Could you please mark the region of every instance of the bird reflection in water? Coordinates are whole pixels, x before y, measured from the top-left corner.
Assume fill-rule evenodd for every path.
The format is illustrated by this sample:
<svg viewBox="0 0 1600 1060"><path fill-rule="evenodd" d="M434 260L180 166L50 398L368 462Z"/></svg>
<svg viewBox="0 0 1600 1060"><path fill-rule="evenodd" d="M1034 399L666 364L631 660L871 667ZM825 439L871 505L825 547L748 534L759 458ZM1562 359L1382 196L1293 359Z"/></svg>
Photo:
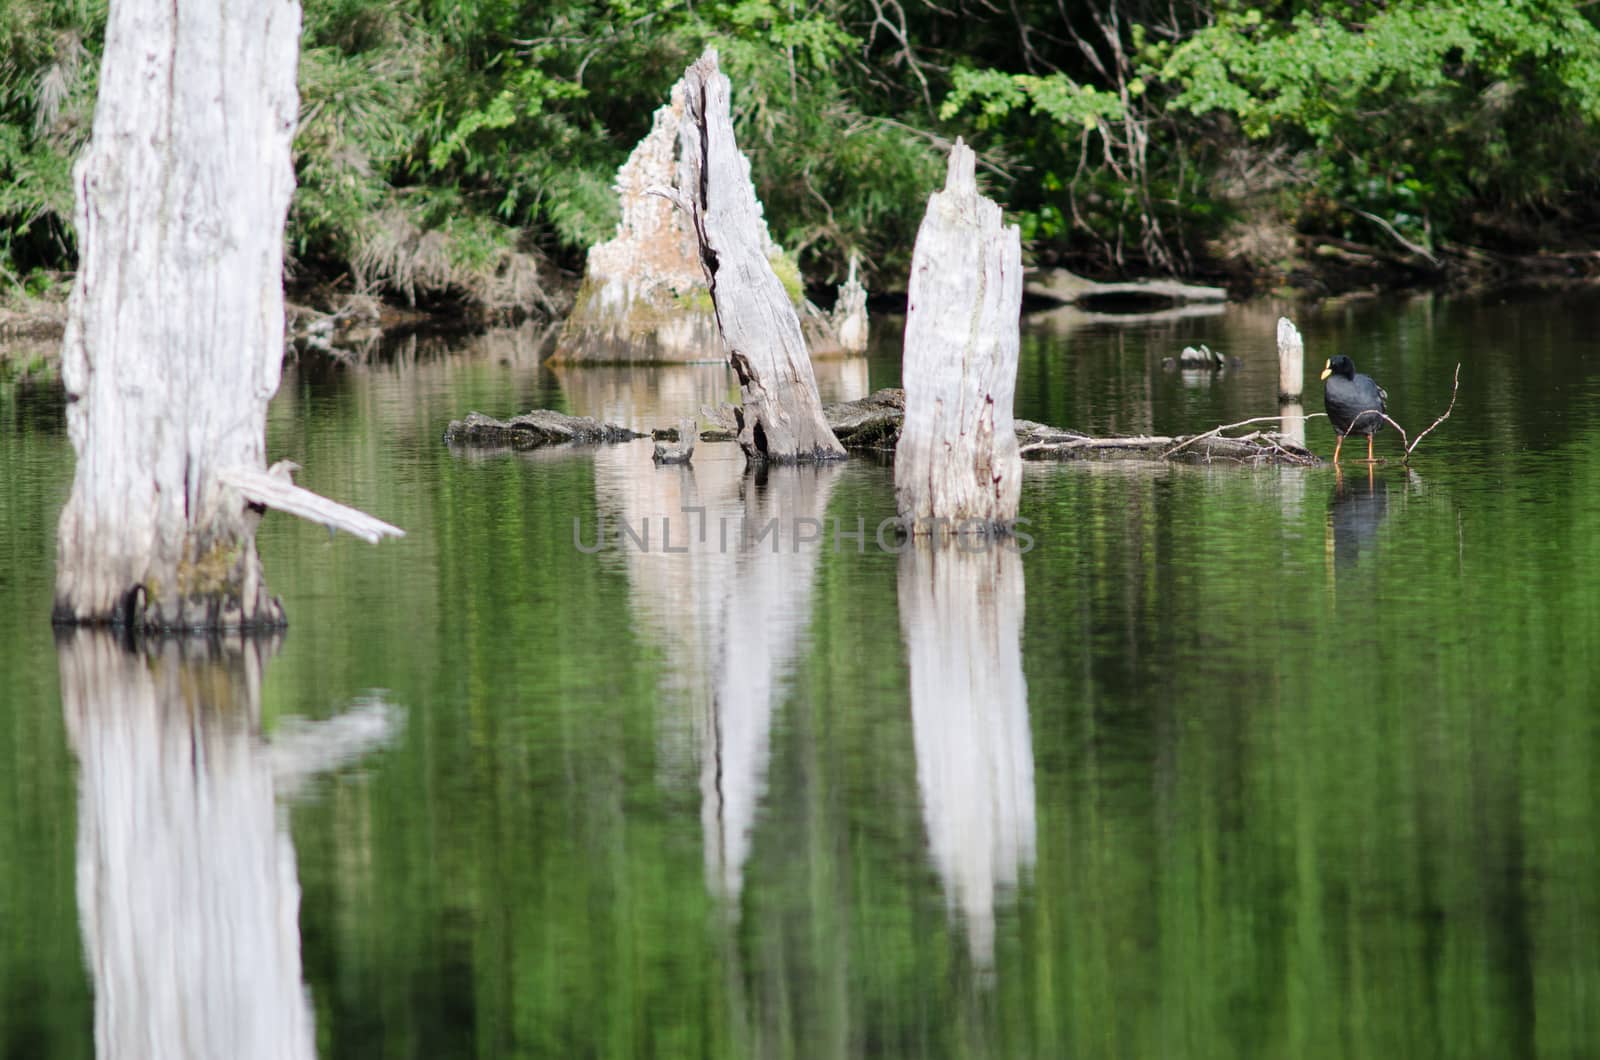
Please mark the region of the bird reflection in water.
<svg viewBox="0 0 1600 1060"><path fill-rule="evenodd" d="M1388 513L1388 485L1385 479L1375 473L1370 464L1364 471L1347 476L1336 465L1335 484L1329 507L1329 551L1332 557L1332 568L1337 571L1353 569L1362 554L1375 548L1379 530Z"/></svg>
<svg viewBox="0 0 1600 1060"><path fill-rule="evenodd" d="M306 779L389 741L394 729L394 709L372 702L325 722L286 723L270 743L260 733L261 675L276 640L171 638L130 646L108 632L80 630L63 634L58 645L64 720L79 766L77 896L86 957L94 990L97 1058L297 1059L315 1056L313 1017L302 975L298 921L299 889L295 853L277 799Z"/></svg>

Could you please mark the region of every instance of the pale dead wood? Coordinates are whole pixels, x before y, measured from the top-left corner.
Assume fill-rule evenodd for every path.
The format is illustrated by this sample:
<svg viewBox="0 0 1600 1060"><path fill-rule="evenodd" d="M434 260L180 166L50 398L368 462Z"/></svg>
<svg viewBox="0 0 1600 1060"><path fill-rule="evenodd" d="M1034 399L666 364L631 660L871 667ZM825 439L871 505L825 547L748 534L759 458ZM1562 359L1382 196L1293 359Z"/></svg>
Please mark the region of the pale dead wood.
<svg viewBox="0 0 1600 1060"><path fill-rule="evenodd" d="M824 419L810 358L798 315L762 246L762 210L750 179L749 164L736 145L731 113L731 85L720 69L716 49L710 49L685 72L685 118L682 128L685 175L677 185L689 200L701 261L710 288L718 326L741 387L738 440L748 459L755 462L809 462L844 458L845 453Z"/></svg>
<svg viewBox="0 0 1600 1060"><path fill-rule="evenodd" d="M1302 337L1293 323L1287 317L1280 317L1276 333L1279 365L1279 402L1300 400L1303 390L1304 345Z"/></svg>
<svg viewBox="0 0 1600 1060"><path fill-rule="evenodd" d="M1222 425L1200 434L1184 439L1162 454L1163 458L1169 458L1179 451L1207 439L1218 436L1225 431L1258 423L1280 422L1291 417L1277 416L1251 417L1234 423ZM1326 417L1325 413L1303 414L1303 419Z"/></svg>
<svg viewBox="0 0 1600 1060"><path fill-rule="evenodd" d="M1407 447L1407 458L1424 437L1450 417L1456 402L1459 386L1460 364L1459 361L1455 368L1451 400L1446 410Z"/></svg>
<svg viewBox="0 0 1600 1060"><path fill-rule="evenodd" d="M79 265L62 346L61 373L68 396L68 433L79 461L57 530L56 623L112 624L149 630L273 628L283 623L282 605L268 592L253 538L254 518L216 479L220 467L264 468L266 408L280 381L286 323L282 293L284 224L294 185L292 145L298 108L296 74L301 14L295 0L261 4L192 4L158 0L120 0L109 5L92 133L73 170Z"/></svg>
<svg viewBox="0 0 1600 1060"><path fill-rule="evenodd" d="M404 537L406 532L367 514L323 497L292 482L290 475L297 465L280 461L269 470L238 466L219 469L216 476L219 482L238 491L248 502L281 511L325 526L332 530L342 530L371 543L377 543L385 536Z"/></svg>
<svg viewBox="0 0 1600 1060"><path fill-rule="evenodd" d="M974 152L958 139L950 154L945 187L931 196L913 250L904 345L905 416L895 462L896 502L902 520L919 528L939 519L991 527L1011 525L1017 516L1021 469L1012 411L1018 358L1022 275L1019 228L1005 225L1000 207L977 191Z"/></svg>
<svg viewBox="0 0 1600 1060"><path fill-rule="evenodd" d="M1358 423L1367 418L1376 417L1390 425L1401 435L1404 448L1404 461L1409 461L1411 454L1422 439L1449 418L1453 410L1458 395L1460 366L1459 362L1455 369L1452 394L1449 406L1436 420L1413 440L1409 439L1405 430L1398 422L1384 412L1377 410L1366 410L1356 416L1352 422L1350 430L1344 433L1346 439Z"/></svg>

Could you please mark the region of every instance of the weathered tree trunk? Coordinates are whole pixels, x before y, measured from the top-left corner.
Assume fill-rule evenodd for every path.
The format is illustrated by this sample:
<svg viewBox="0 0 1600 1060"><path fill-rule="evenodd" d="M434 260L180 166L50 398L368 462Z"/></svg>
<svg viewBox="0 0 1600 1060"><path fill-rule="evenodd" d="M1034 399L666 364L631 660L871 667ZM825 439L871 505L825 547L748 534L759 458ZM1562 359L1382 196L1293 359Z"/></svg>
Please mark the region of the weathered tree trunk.
<svg viewBox="0 0 1600 1060"><path fill-rule="evenodd" d="M1014 890L1022 874L1033 865L1036 840L1034 773L1026 689L1020 647L1025 591L1021 556L1009 542L971 553L954 543L917 540L906 547L899 560L898 595L901 630L906 645L917 774L931 857L944 885L950 906L962 912L973 960L981 968L992 968L996 906L1000 895Z"/></svg>
<svg viewBox="0 0 1600 1060"><path fill-rule="evenodd" d="M895 464L897 508L912 534L934 533L938 528L987 532L1007 527L1015 521L1020 491L1021 465L1012 421L1018 355L1022 276L1019 228L1003 226L1000 207L977 192L974 152L958 139L950 155L945 189L932 195L913 251L903 358L906 413Z"/></svg>
<svg viewBox="0 0 1600 1060"><path fill-rule="evenodd" d="M218 476L232 468L247 477L264 473L264 415L279 382L283 346L282 251L284 223L294 181L289 153L297 114L296 70L301 10L297 0L235 6L154 0L112 0L91 142L74 170L81 258L63 348L62 371L69 397L68 426L79 464L58 532L57 622L115 624L149 629L274 627L283 624L283 609L264 584L253 539L260 511Z"/></svg>
<svg viewBox="0 0 1600 1060"><path fill-rule="evenodd" d="M652 127L616 174L616 185L621 215L614 238L589 248L584 278L557 341L553 360L570 363L720 363L726 359L691 216L672 204L688 195L683 79L671 88L669 101L654 113ZM762 252L784 281L785 291L800 317L803 335L813 352L844 353L852 349L842 341L836 321L805 299L803 282L796 263L772 239L758 211L757 228Z"/></svg>
<svg viewBox="0 0 1600 1060"><path fill-rule="evenodd" d="M685 148L687 200L680 203L691 212L720 330L742 390L738 440L748 459L758 462L796 462L841 459L846 455L824 419L810 359L795 309L762 249L760 234L764 226L747 165L735 142L731 118L729 81L720 71L714 48L690 66L685 76L686 111Z"/></svg>

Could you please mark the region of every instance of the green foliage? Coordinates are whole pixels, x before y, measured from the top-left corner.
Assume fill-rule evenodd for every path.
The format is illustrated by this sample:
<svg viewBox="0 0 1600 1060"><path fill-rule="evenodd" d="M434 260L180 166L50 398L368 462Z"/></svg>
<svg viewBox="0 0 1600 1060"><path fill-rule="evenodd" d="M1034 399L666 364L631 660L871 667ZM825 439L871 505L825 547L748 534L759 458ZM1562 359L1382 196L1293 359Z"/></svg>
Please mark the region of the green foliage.
<svg viewBox="0 0 1600 1060"><path fill-rule="evenodd" d="M775 237L814 282L838 279L851 252L863 255L871 287L900 286L927 194L941 183L945 145L961 134L983 151L987 181L1040 258L1076 257L1107 269L1188 269L1188 245L1209 237L1237 205L1239 155L1290 160L1270 185L1302 228L1348 233L1368 216L1419 243L1471 238L1485 228L1578 238L1600 211L1600 30L1582 0L1401 0L1377 6L1345 0L1216 0L1178 10L1151 0L1099 0L1084 5L1022 0L1008 9L925 5L891 10L864 0L821 0L807 7L766 0L671 3L659 0L306 0L289 250L296 272L310 279L341 276L412 299L450 298L486 305L555 268L577 272L586 248L615 230L614 174L687 64L714 43L733 82L736 129ZM0 277L72 266L70 161L89 135L105 0L11 0L0 11Z"/></svg>
<svg viewBox="0 0 1600 1060"><path fill-rule="evenodd" d="M1397 4L1373 12L1339 2L1312 5L1281 21L1266 22L1258 11L1228 12L1163 56L1155 73L1174 86L1173 109L1195 114L1221 111L1234 117L1248 138L1280 142L1311 149L1322 194L1382 214L1399 228L1424 236L1429 222L1460 223L1477 208L1544 209L1595 185L1594 159L1600 150L1600 31L1568 0L1513 0L1492 4L1454 0Z"/></svg>
<svg viewBox="0 0 1600 1060"><path fill-rule="evenodd" d="M1097 91L1092 84L1078 84L1061 72L1046 77L1005 73L991 69L958 68L954 73L952 89L941 104L940 117L949 121L971 104L979 106L979 128L986 128L1024 108L1068 128L1079 127L1085 132L1095 130L1101 121L1122 119L1125 115L1120 98L1109 92Z"/></svg>
<svg viewBox="0 0 1600 1060"><path fill-rule="evenodd" d="M0 269L17 273L57 264L72 253L71 223L73 210L70 173L72 159L89 134L98 69L98 50L105 19L105 0L10 0L0 7Z"/></svg>

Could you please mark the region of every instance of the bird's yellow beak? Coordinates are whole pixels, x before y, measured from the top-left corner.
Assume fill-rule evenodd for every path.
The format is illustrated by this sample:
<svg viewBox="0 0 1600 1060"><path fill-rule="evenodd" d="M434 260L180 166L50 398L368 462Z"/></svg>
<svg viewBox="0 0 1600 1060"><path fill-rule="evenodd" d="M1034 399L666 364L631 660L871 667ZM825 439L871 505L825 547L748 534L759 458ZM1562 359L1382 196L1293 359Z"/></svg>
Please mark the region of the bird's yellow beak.
<svg viewBox="0 0 1600 1060"><path fill-rule="evenodd" d="M1320 375L1320 379L1325 381L1332 373L1331 364L1331 360L1325 362L1325 367Z"/></svg>

